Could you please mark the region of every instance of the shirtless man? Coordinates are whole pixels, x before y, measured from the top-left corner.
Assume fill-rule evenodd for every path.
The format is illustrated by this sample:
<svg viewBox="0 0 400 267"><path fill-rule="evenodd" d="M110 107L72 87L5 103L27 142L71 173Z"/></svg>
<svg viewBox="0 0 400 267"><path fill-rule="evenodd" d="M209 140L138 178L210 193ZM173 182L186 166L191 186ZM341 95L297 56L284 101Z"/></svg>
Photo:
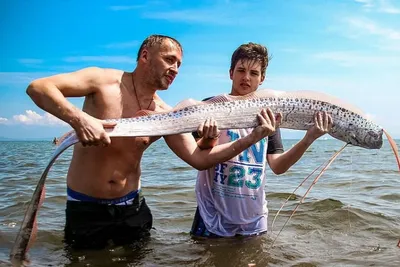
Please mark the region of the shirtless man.
<svg viewBox="0 0 400 267"><path fill-rule="evenodd" d="M31 83L26 92L39 107L66 122L75 130L80 141L74 148L72 159L67 176L67 198L65 236L66 243L76 248L103 248L112 240L114 244L127 244L148 235L152 225L152 215L141 193L140 177L141 173L140 164L143 153L158 137L115 138L111 140L104 129L115 125L104 122L104 119L133 117L139 110L165 111L170 109L155 92L159 90L167 90L176 76L182 60L182 48L178 41L170 37L157 35L151 35L143 42L138 52L136 69L131 73L113 69L88 68L70 73L61 74L36 80ZM198 170L207 169L217 163L226 161L265 137L275 132L275 118L270 110L263 110L258 117L260 125L247 137L209 149L201 150L191 134L164 136L166 142L176 155ZM82 110L71 104L65 97L86 97Z"/></svg>

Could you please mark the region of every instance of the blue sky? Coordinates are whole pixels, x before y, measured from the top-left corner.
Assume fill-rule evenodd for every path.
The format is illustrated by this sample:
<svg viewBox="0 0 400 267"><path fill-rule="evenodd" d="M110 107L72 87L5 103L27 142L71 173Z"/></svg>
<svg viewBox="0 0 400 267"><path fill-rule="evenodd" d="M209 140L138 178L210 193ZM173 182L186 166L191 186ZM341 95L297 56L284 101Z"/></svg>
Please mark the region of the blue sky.
<svg viewBox="0 0 400 267"><path fill-rule="evenodd" d="M172 86L160 95L168 104L173 105L187 98L199 99L231 91L228 73L231 54L240 44L251 41L266 45L273 57L267 71L267 77L262 87L288 91L299 90L310 90L321 91L338 97L360 108L396 138L400 138L400 121L395 114L400 97L400 2L387 0L318 0L200 1L126 1L108 0L86 1L66 0L62 1L40 0L0 0L0 27L2 39L0 43L0 136L14 138L49 138L61 135L70 129L35 106L25 92L27 86L33 79L63 72L68 72L91 66L114 68L130 71L134 70L136 54L141 42L149 35L154 33L170 35L178 39L184 47L184 56L179 75ZM70 99L81 108L83 99ZM304 133L284 133L290 137Z"/></svg>

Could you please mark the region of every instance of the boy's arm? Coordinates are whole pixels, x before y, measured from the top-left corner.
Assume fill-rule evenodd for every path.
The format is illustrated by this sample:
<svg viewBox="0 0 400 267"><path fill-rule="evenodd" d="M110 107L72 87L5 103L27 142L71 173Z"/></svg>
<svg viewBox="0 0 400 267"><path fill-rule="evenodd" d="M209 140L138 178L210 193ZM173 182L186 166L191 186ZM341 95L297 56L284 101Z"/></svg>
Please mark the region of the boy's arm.
<svg viewBox="0 0 400 267"><path fill-rule="evenodd" d="M332 126L332 120L331 116L324 112L317 112L314 117L314 126L309 129L303 139L301 140L294 146L287 151L283 153L279 154L268 154L267 157L268 163L272 171L276 174L282 174L284 173L301 158L310 145L317 139L325 134L331 130Z"/></svg>
<svg viewBox="0 0 400 267"><path fill-rule="evenodd" d="M191 134L185 134L166 136L164 137L168 145L175 154L193 167L199 170L207 169L217 164L228 160L237 155L252 145L269 135L275 132L276 124L275 117L271 110L267 108L267 111L263 110L258 116L260 125L253 130L251 134L238 140L224 144L218 145L212 148L203 150L199 148L194 138Z"/></svg>

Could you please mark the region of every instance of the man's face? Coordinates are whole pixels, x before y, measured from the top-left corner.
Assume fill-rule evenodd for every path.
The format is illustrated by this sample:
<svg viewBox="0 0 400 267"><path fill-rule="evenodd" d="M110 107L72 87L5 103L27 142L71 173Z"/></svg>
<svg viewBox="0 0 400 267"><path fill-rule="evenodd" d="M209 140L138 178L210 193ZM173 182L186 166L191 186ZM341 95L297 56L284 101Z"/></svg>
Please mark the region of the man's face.
<svg viewBox="0 0 400 267"><path fill-rule="evenodd" d="M150 49L149 54L148 68L149 72L149 81L155 88L163 90L167 89L171 85L178 73L178 71L182 61L182 52L179 47L175 43L170 40L166 40L159 46L157 46Z"/></svg>
<svg viewBox="0 0 400 267"><path fill-rule="evenodd" d="M231 95L244 95L248 94L257 90L258 86L262 83L264 79L264 75L262 75L260 62L255 60L239 60L236 64L233 70L230 70L230 78L232 81L232 88Z"/></svg>

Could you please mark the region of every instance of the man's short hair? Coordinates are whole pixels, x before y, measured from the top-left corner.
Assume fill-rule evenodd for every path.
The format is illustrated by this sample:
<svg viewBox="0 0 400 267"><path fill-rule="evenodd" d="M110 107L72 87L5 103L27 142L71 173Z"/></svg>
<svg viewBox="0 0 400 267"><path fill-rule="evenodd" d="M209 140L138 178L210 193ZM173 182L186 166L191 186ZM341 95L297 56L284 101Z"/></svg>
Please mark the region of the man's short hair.
<svg viewBox="0 0 400 267"><path fill-rule="evenodd" d="M239 60L255 60L261 63L261 72L264 77L269 61L268 53L268 49L264 46L260 44L249 42L250 43L240 45L234 52L232 55L231 61L231 65L230 70L233 71L236 65Z"/></svg>
<svg viewBox="0 0 400 267"><path fill-rule="evenodd" d="M180 49L183 54L183 49L181 45L176 39L169 36L161 35L151 35L145 39L142 43L139 49L137 56L137 61L138 61L143 50L143 49L147 48L151 48L157 46L157 45L160 46L164 41L165 40L169 40L176 44Z"/></svg>

